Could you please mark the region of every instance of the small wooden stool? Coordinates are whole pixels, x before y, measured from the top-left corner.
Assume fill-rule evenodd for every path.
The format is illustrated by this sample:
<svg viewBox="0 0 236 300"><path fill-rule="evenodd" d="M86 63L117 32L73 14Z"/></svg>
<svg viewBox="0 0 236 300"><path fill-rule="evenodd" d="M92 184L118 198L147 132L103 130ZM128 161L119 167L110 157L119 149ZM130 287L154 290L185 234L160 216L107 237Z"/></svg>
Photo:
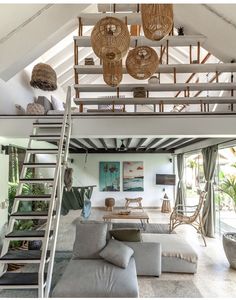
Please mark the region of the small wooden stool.
<svg viewBox="0 0 236 300"><path fill-rule="evenodd" d="M142 197L137 197L139 198L124 198L126 199L125 208L126 209L130 208L141 209L143 210L142 203L141 203L143 199ZM137 206L133 206L129 204L133 203L137 204Z"/></svg>
<svg viewBox="0 0 236 300"><path fill-rule="evenodd" d="M113 198L106 198L105 201L106 210L109 211L113 211L113 208L115 204L115 199Z"/></svg>
<svg viewBox="0 0 236 300"><path fill-rule="evenodd" d="M171 212L171 208L170 201L169 199L164 199L166 198L162 199L163 200L161 210L162 213L169 213Z"/></svg>

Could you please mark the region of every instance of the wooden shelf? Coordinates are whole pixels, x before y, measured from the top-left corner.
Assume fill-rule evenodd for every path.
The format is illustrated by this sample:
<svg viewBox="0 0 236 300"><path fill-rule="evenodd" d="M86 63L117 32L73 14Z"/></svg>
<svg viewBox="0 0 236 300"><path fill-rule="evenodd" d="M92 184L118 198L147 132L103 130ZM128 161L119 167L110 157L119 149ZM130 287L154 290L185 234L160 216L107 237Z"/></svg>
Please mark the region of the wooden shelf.
<svg viewBox="0 0 236 300"><path fill-rule="evenodd" d="M74 100L75 104L80 105L80 104L89 105L109 105L113 104L118 105L131 105L160 104L172 105L181 104L199 104L203 103L208 104L232 104L236 103L236 97L164 97L160 98L156 97L152 97L148 98L118 98L114 99L92 98L75 98Z"/></svg>
<svg viewBox="0 0 236 300"><path fill-rule="evenodd" d="M200 73L221 72L236 72L236 63L211 63L207 64L168 64L170 65L163 64L159 65L157 70L155 71L158 73L164 74L165 73L174 73L174 69L176 69L176 73ZM103 74L103 72L102 65L75 65L74 68L78 74ZM123 74L127 74L127 71L124 65L123 67Z"/></svg>
<svg viewBox="0 0 236 300"><path fill-rule="evenodd" d="M131 38L130 47L135 47L136 40L137 42L137 46L144 45L155 47L166 46L167 40L169 41L169 47L178 47L193 46L197 46L197 45L199 41L202 46L206 38L206 37L202 35L187 35L183 36L168 36L164 38L160 41L152 41L142 36L132 37ZM90 36L74 36L74 40L76 41L76 46L79 47L91 47L91 45Z"/></svg>
<svg viewBox="0 0 236 300"><path fill-rule="evenodd" d="M119 87L119 91L122 92L132 92L135 88L140 87L144 87L146 90L151 91L160 91L164 92L177 91L184 91L189 89L189 91L207 91L214 90L212 91L223 90L236 90L236 83L181 83L171 84L167 83L169 84L158 84L154 85L146 84L121 84ZM116 92L118 88L107 86L109 85L101 84L75 84L73 88L77 89L81 92Z"/></svg>

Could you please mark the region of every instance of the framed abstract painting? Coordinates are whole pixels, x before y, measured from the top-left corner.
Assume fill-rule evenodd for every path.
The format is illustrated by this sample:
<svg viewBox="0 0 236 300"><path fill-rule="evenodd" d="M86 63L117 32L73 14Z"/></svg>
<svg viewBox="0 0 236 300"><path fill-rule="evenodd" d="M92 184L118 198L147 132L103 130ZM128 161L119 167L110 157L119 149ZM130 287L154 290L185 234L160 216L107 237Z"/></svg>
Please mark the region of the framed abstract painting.
<svg viewBox="0 0 236 300"><path fill-rule="evenodd" d="M104 192L109 191L120 191L120 162L99 162L99 190Z"/></svg>
<svg viewBox="0 0 236 300"><path fill-rule="evenodd" d="M123 162L123 191L144 191L144 171L143 162L141 161L130 161L128 162Z"/></svg>

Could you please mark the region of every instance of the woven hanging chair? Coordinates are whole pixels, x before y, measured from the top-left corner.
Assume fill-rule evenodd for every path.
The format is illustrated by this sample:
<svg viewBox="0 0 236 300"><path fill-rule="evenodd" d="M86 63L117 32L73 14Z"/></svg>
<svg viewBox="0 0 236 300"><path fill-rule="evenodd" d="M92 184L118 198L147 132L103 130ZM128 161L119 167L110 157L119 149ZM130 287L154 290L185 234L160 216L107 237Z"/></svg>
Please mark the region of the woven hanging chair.
<svg viewBox="0 0 236 300"><path fill-rule="evenodd" d="M94 27L91 36L91 44L94 51L96 55L100 58L104 60L113 61L118 61L122 59L126 54L129 48L130 41L130 37L128 29L124 22L116 18L112 17L105 17L98 21Z"/></svg>
<svg viewBox="0 0 236 300"><path fill-rule="evenodd" d="M142 4L141 7L141 13L143 30L145 37L151 40L159 41L171 32L173 25L173 5L171 4Z"/></svg>
<svg viewBox="0 0 236 300"><path fill-rule="evenodd" d="M31 79L30 84L32 86L35 88L38 88L45 91L53 91L57 89L57 77L56 73L50 65L42 63L38 63L40 64L35 65L32 71Z"/></svg>
<svg viewBox="0 0 236 300"><path fill-rule="evenodd" d="M122 71L122 60L113 62L103 60L103 78L106 84L112 87L114 87L118 86L121 81L123 76Z"/></svg>
<svg viewBox="0 0 236 300"><path fill-rule="evenodd" d="M129 75L136 79L141 80L147 79L155 73L159 64L159 61L158 56L155 50L150 47L146 46L139 46L129 51L126 61L126 68Z"/></svg>

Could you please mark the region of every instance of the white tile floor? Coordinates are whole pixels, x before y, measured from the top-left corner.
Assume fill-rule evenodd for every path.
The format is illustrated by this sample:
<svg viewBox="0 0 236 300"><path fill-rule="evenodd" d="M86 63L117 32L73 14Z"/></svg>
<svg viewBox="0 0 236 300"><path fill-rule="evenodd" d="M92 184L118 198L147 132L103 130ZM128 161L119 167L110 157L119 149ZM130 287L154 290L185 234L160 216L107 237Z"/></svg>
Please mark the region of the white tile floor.
<svg viewBox="0 0 236 300"><path fill-rule="evenodd" d="M192 280L201 293L203 297L236 297L236 270L230 269L223 249L221 240L217 239L207 238L207 247L203 247L203 242L201 238L192 227L185 225L176 229L176 232L188 241L197 252L199 256L198 269L197 273L195 275L183 274L171 274L165 273L159 278L139 277L140 297L157 297L152 288L153 281L158 280ZM73 246L75 231L75 226L73 225L73 221L80 216L80 211L70 211L68 215L61 217L57 249L60 250L72 250ZM150 219L150 223L169 223L169 215L161 213L159 209L146 209ZM102 220L102 217L105 212L103 208L93 208L90 219Z"/></svg>

